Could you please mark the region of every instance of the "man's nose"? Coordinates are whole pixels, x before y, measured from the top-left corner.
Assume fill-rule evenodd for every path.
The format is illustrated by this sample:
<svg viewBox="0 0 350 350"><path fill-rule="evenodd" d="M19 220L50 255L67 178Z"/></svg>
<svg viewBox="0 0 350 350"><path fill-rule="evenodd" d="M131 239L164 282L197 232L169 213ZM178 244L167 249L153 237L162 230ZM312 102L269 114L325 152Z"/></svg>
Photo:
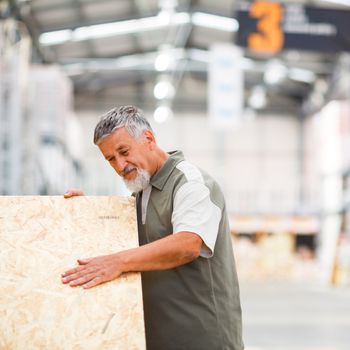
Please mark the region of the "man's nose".
<svg viewBox="0 0 350 350"><path fill-rule="evenodd" d="M117 158L115 162L115 164L114 168L119 175L121 175L126 167L127 166L127 162L123 159Z"/></svg>

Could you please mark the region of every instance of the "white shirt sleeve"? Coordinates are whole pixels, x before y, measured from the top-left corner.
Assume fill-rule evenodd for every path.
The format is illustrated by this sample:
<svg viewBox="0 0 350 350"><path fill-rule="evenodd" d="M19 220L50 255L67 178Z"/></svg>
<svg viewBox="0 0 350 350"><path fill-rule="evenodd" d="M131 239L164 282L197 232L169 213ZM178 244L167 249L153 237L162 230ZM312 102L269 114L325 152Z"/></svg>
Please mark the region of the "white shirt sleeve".
<svg viewBox="0 0 350 350"><path fill-rule="evenodd" d="M213 203L210 198L210 190L204 185L206 184L196 181L189 181L180 187L177 192L174 199L174 206L172 216L172 222L174 233L185 231L193 232L200 236L204 242L201 249L200 256L208 258L213 256L215 244L217 237L221 215L221 209Z"/></svg>

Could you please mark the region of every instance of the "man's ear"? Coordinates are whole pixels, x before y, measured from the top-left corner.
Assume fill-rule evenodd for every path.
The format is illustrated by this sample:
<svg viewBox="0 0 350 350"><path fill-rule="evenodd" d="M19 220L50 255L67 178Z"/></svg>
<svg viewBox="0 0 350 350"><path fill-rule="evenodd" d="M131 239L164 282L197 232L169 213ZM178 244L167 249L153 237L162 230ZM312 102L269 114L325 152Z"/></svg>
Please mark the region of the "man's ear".
<svg viewBox="0 0 350 350"><path fill-rule="evenodd" d="M155 136L154 135L152 131L150 130L145 130L143 134L146 142L151 148L152 150L156 144Z"/></svg>

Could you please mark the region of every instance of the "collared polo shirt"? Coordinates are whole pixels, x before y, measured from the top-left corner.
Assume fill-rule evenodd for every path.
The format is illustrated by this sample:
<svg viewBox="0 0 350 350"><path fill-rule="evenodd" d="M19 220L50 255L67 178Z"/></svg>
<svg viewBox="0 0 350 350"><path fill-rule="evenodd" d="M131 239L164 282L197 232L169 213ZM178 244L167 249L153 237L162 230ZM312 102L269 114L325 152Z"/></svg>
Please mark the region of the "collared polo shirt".
<svg viewBox="0 0 350 350"><path fill-rule="evenodd" d="M198 234L204 240L200 257L190 263L171 269L160 271L148 271L142 273L142 281L147 350L243 350L239 289L224 199L219 186L211 177L185 160L181 151L171 152L168 159L150 181L150 187L137 195L138 224L140 246L179 232L186 231Z"/></svg>

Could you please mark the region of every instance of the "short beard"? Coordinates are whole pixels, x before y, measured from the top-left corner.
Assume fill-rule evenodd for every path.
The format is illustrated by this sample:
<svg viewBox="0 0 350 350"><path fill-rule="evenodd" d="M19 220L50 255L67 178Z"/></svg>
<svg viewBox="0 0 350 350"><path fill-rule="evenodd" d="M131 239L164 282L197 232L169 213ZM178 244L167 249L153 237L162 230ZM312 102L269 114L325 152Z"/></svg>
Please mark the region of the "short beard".
<svg viewBox="0 0 350 350"><path fill-rule="evenodd" d="M131 192L136 193L141 191L148 187L148 186L150 182L150 175L146 170L142 169L136 168L137 173L136 178L132 180L128 180L124 178L123 179L126 186Z"/></svg>

